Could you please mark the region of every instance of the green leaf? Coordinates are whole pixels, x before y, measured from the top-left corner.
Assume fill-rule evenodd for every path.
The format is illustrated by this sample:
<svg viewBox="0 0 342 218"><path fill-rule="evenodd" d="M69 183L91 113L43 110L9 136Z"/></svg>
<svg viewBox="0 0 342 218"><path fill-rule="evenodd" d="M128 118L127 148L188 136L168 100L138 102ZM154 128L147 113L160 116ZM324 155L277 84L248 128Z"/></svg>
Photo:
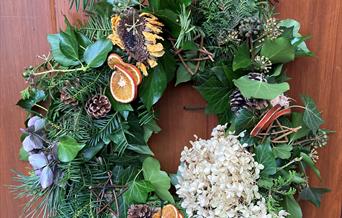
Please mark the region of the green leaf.
<svg viewBox="0 0 342 218"><path fill-rule="evenodd" d="M234 118L233 122L232 123L232 127L238 133L239 133L254 126L258 121L258 117L251 111L247 109L243 109L239 111ZM234 130L233 129L229 129L232 130Z"/></svg>
<svg viewBox="0 0 342 218"><path fill-rule="evenodd" d="M136 203L146 203L147 197L148 197L148 193L154 191L154 189L152 185L149 181L142 180L140 181L133 181L127 186L129 186L128 190L124 193L124 197L127 204Z"/></svg>
<svg viewBox="0 0 342 218"><path fill-rule="evenodd" d="M296 201L292 195L288 196L284 196L284 198L282 202L281 201L281 206L291 215L285 216L288 218L301 218L303 217L301 208L297 201Z"/></svg>
<svg viewBox="0 0 342 218"><path fill-rule="evenodd" d="M276 172L276 161L274 156L272 152L272 148L271 148L269 140L262 144L258 145L256 148L255 152L256 154L255 158L258 163L263 165L264 167L265 168L261 171L261 175L274 175Z"/></svg>
<svg viewBox="0 0 342 218"><path fill-rule="evenodd" d="M28 156L29 156L28 152L23 149L23 147L21 147L19 151L19 159L23 161L28 161Z"/></svg>
<svg viewBox="0 0 342 218"><path fill-rule="evenodd" d="M311 158L311 157L306 154L302 152L300 154L301 158L302 156L302 161L306 163L314 172L317 176L318 177L320 178L320 172Z"/></svg>
<svg viewBox="0 0 342 218"><path fill-rule="evenodd" d="M82 150L85 146L85 144L80 144L73 138L69 136L64 136L60 138L58 145L57 151L58 155L58 159L62 162L68 162L72 161L76 157L80 150Z"/></svg>
<svg viewBox="0 0 342 218"><path fill-rule="evenodd" d="M278 63L286 63L294 60L295 56L295 48L287 38L281 37L274 40L266 40L261 50L261 55L269 58L273 64Z"/></svg>
<svg viewBox="0 0 342 218"><path fill-rule="evenodd" d="M319 112L315 103L312 98L311 98L307 96L302 96L302 98L301 98L304 104L305 108L303 120L307 127L309 128L315 133L324 122L322 118L321 117L320 112Z"/></svg>
<svg viewBox="0 0 342 218"><path fill-rule="evenodd" d="M174 204L174 200L172 196L168 190L170 189L171 185L171 180L165 171L161 171L159 161L151 157L149 157L144 160L143 165L143 169L144 179L150 182L154 188L155 191L158 196L163 200L167 201Z"/></svg>
<svg viewBox="0 0 342 218"><path fill-rule="evenodd" d="M311 129L308 129L303 120L303 118L304 114L299 112L292 112L291 116L292 126L293 127L297 127L301 126L301 129L300 129L296 132L290 135L290 143L294 141L304 137L305 136L309 134L310 130Z"/></svg>
<svg viewBox="0 0 342 218"><path fill-rule="evenodd" d="M178 14L173 11L169 9L162 9L164 10L160 10L153 14L156 16L157 16L171 33L172 36L176 38L178 37L180 31L180 27L178 19L179 19ZM164 1L166 0L162 0Z"/></svg>
<svg viewBox="0 0 342 218"><path fill-rule="evenodd" d="M78 61L73 60L69 58L65 55L62 52L60 48L60 34L51 34L47 37L51 48L51 52L54 59L57 62L63 66L67 67L71 66L75 66L80 64L80 62Z"/></svg>
<svg viewBox="0 0 342 218"><path fill-rule="evenodd" d="M17 105L25 109L29 110L33 107L39 102L43 101L44 100L46 96L44 91L43 90L39 90L35 89L31 95L30 96L30 97L24 100L22 99L17 102Z"/></svg>
<svg viewBox="0 0 342 218"><path fill-rule="evenodd" d="M174 79L176 71L177 65L177 63L174 55L167 51L158 61L158 64L161 65L163 71L166 75L167 77L167 81L169 82ZM170 45L164 43L165 49L166 51Z"/></svg>
<svg viewBox="0 0 342 218"><path fill-rule="evenodd" d="M320 204L321 196L326 193L331 191L331 190L326 188L322 188L306 187L300 193L300 195L299 195L301 199L309 201L317 207L320 207Z"/></svg>
<svg viewBox="0 0 342 218"><path fill-rule="evenodd" d="M160 8L160 0L149 0L148 2L150 7L154 13L155 12L158 11Z"/></svg>
<svg viewBox="0 0 342 218"><path fill-rule="evenodd" d="M165 90L167 86L167 77L161 65L158 65L153 71L149 73L149 76L144 78L139 90L139 95L147 109L150 110L155 103L159 100Z"/></svg>
<svg viewBox="0 0 342 218"><path fill-rule="evenodd" d="M291 152L293 148L292 145L288 144L283 144L273 147L272 151L275 157L276 158L285 159L289 159L291 156Z"/></svg>
<svg viewBox="0 0 342 218"><path fill-rule="evenodd" d="M87 64L87 67L96 68L102 66L105 61L106 61L108 54L112 49L112 44L109 40L105 40L101 39L103 40L99 40L92 44L87 47L84 53L84 59Z"/></svg>
<svg viewBox="0 0 342 218"><path fill-rule="evenodd" d="M72 30L71 34L69 34L62 32L59 35L59 41L60 39L59 45L60 49L65 56L72 60L77 61L79 60L79 55L78 51L79 45L75 34Z"/></svg>
<svg viewBox="0 0 342 218"><path fill-rule="evenodd" d="M234 56L233 63L233 71L237 71L236 70L249 68L252 64L252 61L251 61L249 48L247 44L248 43L243 43L237 50L237 51Z"/></svg>
<svg viewBox="0 0 342 218"><path fill-rule="evenodd" d="M181 83L187 82L191 80L192 76L186 69L182 63L178 68L176 75L176 81L175 86L179 85ZM191 63L189 63L188 66L191 64L194 66L195 65Z"/></svg>
<svg viewBox="0 0 342 218"><path fill-rule="evenodd" d="M269 100L273 99L278 96L289 90L289 84L285 82L277 84L271 84L264 82L249 79L248 76L243 76L236 80L233 80L236 87L238 87L244 97L248 98L269 99Z"/></svg>
<svg viewBox="0 0 342 218"><path fill-rule="evenodd" d="M87 161L91 160L105 145L104 143L98 143L98 145L91 147L87 148L82 152L83 154L83 158Z"/></svg>
<svg viewBox="0 0 342 218"><path fill-rule="evenodd" d="M222 113L228 110L229 108L229 94L230 88L225 80L221 80L216 76L211 76L206 82L199 86L195 87L205 99L208 103L208 112L217 114Z"/></svg>
<svg viewBox="0 0 342 218"><path fill-rule="evenodd" d="M282 71L283 65L284 64L281 64L277 65L274 69L273 74L270 76L276 77L280 75Z"/></svg>

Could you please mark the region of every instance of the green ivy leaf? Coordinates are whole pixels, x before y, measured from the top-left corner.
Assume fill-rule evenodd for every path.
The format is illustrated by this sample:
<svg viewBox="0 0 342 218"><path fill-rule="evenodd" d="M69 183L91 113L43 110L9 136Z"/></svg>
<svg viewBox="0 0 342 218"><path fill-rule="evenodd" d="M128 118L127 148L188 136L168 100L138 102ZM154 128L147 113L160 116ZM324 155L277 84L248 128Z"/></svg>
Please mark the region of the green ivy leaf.
<svg viewBox="0 0 342 218"><path fill-rule="evenodd" d="M251 61L249 48L247 44L248 43L243 43L237 50L237 51L234 56L233 63L233 71L237 71L236 70L249 68L252 64L252 61Z"/></svg>
<svg viewBox="0 0 342 218"><path fill-rule="evenodd" d="M46 96L44 91L42 90L34 89L31 94L30 97L24 100L22 99L17 102L17 105L25 109L30 110L36 104L44 100Z"/></svg>
<svg viewBox="0 0 342 218"><path fill-rule="evenodd" d="M150 7L154 13L155 12L158 11L160 8L160 0L149 0L148 2Z"/></svg>
<svg viewBox="0 0 342 218"><path fill-rule="evenodd" d="M269 99L269 100L273 99L278 96L289 90L289 84L285 82L276 84L271 84L264 82L249 79L248 76L243 76L236 80L233 80L234 84L238 87L244 97L248 98Z"/></svg>
<svg viewBox="0 0 342 218"><path fill-rule="evenodd" d="M310 202L316 206L316 207L320 207L320 204L321 196L326 193L331 191L331 190L326 188L322 188L306 187L301 191L299 196L300 196L301 199L306 200Z"/></svg>
<svg viewBox="0 0 342 218"><path fill-rule="evenodd" d="M124 197L127 204L136 203L146 203L147 197L148 197L148 193L154 191L154 189L152 185L149 181L142 180L140 181L133 181L127 186L129 187L127 191L124 193Z"/></svg>
<svg viewBox="0 0 342 218"><path fill-rule="evenodd" d="M307 127L309 128L315 133L324 122L322 118L321 117L320 112L319 112L315 103L312 98L311 98L307 96L302 96L302 98L301 98L304 104L305 108L303 120Z"/></svg>
<svg viewBox="0 0 342 218"><path fill-rule="evenodd" d="M275 157L276 158L285 159L289 159L291 156L291 152L293 148L292 145L288 144L283 144L273 147L272 151Z"/></svg>
<svg viewBox="0 0 342 218"><path fill-rule="evenodd" d="M297 201L296 201L292 195L288 196L284 196L284 198L282 202L281 201L281 206L291 215L285 216L288 218L301 218L303 217L301 208Z"/></svg>
<svg viewBox="0 0 342 218"><path fill-rule="evenodd" d="M149 157L144 160L143 165L143 169L144 179L150 182L154 188L155 191L158 196L163 200L167 201L174 204L174 200L172 196L168 190L170 189L171 185L171 181L169 177L165 171L161 171L159 161L151 157Z"/></svg>
<svg viewBox="0 0 342 218"><path fill-rule="evenodd" d="M73 138L69 136L64 136L60 138L57 149L58 157L58 159L62 162L68 162L72 161L76 157L80 150L82 150L85 146L85 144L80 144Z"/></svg>
<svg viewBox="0 0 342 218"><path fill-rule="evenodd" d="M28 156L29 156L28 152L23 149L23 147L21 147L19 151L19 159L23 161L28 161Z"/></svg>
<svg viewBox="0 0 342 218"><path fill-rule="evenodd" d="M144 78L139 90L139 95L147 109L150 110L155 103L159 100L165 90L167 86L167 76L164 71L162 66L158 65L157 67L150 72L149 71L149 76Z"/></svg>
<svg viewBox="0 0 342 218"><path fill-rule="evenodd" d="M261 55L267 57L271 60L273 64L278 63L286 63L294 60L295 56L295 48L287 38L281 37L274 40L266 40L261 50Z"/></svg>
<svg viewBox="0 0 342 218"><path fill-rule="evenodd" d="M274 156L272 150L269 140L262 144L261 144L257 146L255 151L256 155L255 158L258 163L263 165L264 167L265 168L261 171L261 175L274 175L276 172L276 161Z"/></svg>
<svg viewBox="0 0 342 218"><path fill-rule="evenodd" d="M234 118L233 122L232 123L232 127L230 128L234 128L234 130L238 133L239 133L244 130L248 129L254 126L258 121L258 117L251 111L247 109L243 109L239 111ZM233 129L229 129L232 130L233 132Z"/></svg>
<svg viewBox="0 0 342 218"><path fill-rule="evenodd" d="M192 76L186 69L182 63L178 68L177 70L176 77L176 81L175 86L179 85L179 84L187 82L191 80ZM194 64L190 63L188 63L188 65L192 70L193 68L189 66L195 66Z"/></svg>
<svg viewBox="0 0 342 218"><path fill-rule="evenodd" d="M309 156L305 153L301 152L300 155L302 157L302 161L308 165L314 172L317 176L318 177L320 178L320 173L319 169L318 169L313 161L310 156Z"/></svg>
<svg viewBox="0 0 342 218"><path fill-rule="evenodd" d="M59 34L59 38L60 42L59 43L60 49L65 56L72 60L77 61L79 60L79 55L78 51L79 45L75 34L72 30L71 34L69 34L62 32Z"/></svg>
<svg viewBox="0 0 342 218"><path fill-rule="evenodd" d="M282 71L283 65L284 64L280 64L275 67L273 72L271 76L274 77L276 77L280 75Z"/></svg>
<svg viewBox="0 0 342 218"><path fill-rule="evenodd" d="M57 62L63 66L67 67L71 66L75 66L80 64L80 62L78 61L73 60L64 55L60 48L60 34L51 34L47 37L51 48L51 52L54 59Z"/></svg>
<svg viewBox="0 0 342 218"><path fill-rule="evenodd" d="M207 107L208 112L217 114L222 113L228 110L229 108L229 94L230 88L225 80L221 80L216 76L212 75L206 82L199 86L195 87L205 99L208 103L208 109Z"/></svg>
<svg viewBox="0 0 342 218"><path fill-rule="evenodd" d="M180 30L180 26L178 20L179 19L178 14L173 11L169 9L162 9L164 10L160 10L154 13L154 15L158 17L166 27L169 31L170 30L172 36L176 38L178 37ZM166 0L162 0L164 1Z"/></svg>
<svg viewBox="0 0 342 218"><path fill-rule="evenodd" d="M305 136L309 134L310 130L311 129L308 129L303 120L303 118L304 114L299 112L292 112L291 117L292 125L293 127L297 127L301 126L301 129L300 129L296 132L290 135L290 143L294 141L304 137Z"/></svg>
<svg viewBox="0 0 342 218"><path fill-rule="evenodd" d="M105 62L109 52L112 50L112 43L108 40L101 39L103 40L99 40L92 44L87 47L84 53L84 59L87 64L87 67L96 68L102 66L104 62Z"/></svg>

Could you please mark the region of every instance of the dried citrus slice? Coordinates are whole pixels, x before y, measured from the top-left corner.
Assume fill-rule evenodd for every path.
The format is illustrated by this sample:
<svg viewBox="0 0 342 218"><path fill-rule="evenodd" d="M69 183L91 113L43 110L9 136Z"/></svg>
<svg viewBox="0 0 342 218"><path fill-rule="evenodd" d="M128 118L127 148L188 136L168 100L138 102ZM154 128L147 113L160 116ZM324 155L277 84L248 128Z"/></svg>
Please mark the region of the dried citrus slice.
<svg viewBox="0 0 342 218"><path fill-rule="evenodd" d="M125 64L124 67L131 72L132 75L138 86L141 83L142 79L142 75L139 69L135 66L131 64Z"/></svg>
<svg viewBox="0 0 342 218"><path fill-rule="evenodd" d="M124 64L124 62L121 57L117 54L115 53L111 53L113 54L110 54L107 60L108 66L112 69L114 69L116 64Z"/></svg>
<svg viewBox="0 0 342 218"><path fill-rule="evenodd" d="M110 82L110 87L111 93L114 99L119 102L124 103L128 103L134 100L137 94L137 85L130 72L125 69L122 65L118 64L116 65L115 66L115 70L112 74Z"/></svg>
<svg viewBox="0 0 342 218"><path fill-rule="evenodd" d="M163 207L161 212L162 214L161 213L161 218L178 218L179 214L178 210L174 205L170 204L167 205Z"/></svg>
<svg viewBox="0 0 342 218"><path fill-rule="evenodd" d="M184 216L180 211L178 217L179 218L184 218Z"/></svg>

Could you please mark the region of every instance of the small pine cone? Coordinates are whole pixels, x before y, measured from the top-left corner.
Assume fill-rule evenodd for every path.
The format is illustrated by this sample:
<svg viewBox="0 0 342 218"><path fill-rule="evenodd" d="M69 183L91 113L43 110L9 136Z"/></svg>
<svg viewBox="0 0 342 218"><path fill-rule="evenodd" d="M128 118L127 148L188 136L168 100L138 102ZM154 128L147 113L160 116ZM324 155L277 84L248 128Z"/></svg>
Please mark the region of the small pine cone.
<svg viewBox="0 0 342 218"><path fill-rule="evenodd" d="M245 98L238 89L237 89L233 91L230 96L230 105L231 109L234 113L239 111L240 109L244 108L248 108L248 106Z"/></svg>
<svg viewBox="0 0 342 218"><path fill-rule="evenodd" d="M96 119L99 118L106 116L111 109L111 104L108 98L109 97L107 97L103 95L95 95L88 100L85 106L85 108L89 116L96 118Z"/></svg>
<svg viewBox="0 0 342 218"><path fill-rule="evenodd" d="M64 86L60 92L60 98L61 102L64 102L62 103L71 105L75 106L79 104L78 103L77 99L73 98L67 91L67 88L65 87Z"/></svg>
<svg viewBox="0 0 342 218"><path fill-rule="evenodd" d="M251 72L248 74L248 78L252 80L264 82L267 82L265 75L263 73Z"/></svg>
<svg viewBox="0 0 342 218"><path fill-rule="evenodd" d="M127 218L152 218L154 211L148 205L144 205L140 204L142 205L131 205L129 209L128 210Z"/></svg>

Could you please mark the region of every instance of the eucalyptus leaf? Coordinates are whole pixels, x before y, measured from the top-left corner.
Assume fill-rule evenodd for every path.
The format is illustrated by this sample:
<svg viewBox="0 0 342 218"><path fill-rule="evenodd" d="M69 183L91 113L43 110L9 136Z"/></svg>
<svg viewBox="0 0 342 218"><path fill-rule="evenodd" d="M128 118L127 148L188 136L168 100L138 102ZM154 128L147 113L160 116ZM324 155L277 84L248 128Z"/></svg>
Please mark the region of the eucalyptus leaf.
<svg viewBox="0 0 342 218"><path fill-rule="evenodd" d="M288 218L301 218L303 217L301 208L297 201L296 201L292 195L287 195L285 196L284 197L282 203L281 201L281 206L291 215L285 216Z"/></svg>
<svg viewBox="0 0 342 218"><path fill-rule="evenodd" d="M233 71L237 71L236 70L249 68L252 64L252 61L251 61L249 48L247 44L248 43L245 43L241 45L240 46L237 50L237 51L234 56L233 63Z"/></svg>
<svg viewBox="0 0 342 218"><path fill-rule="evenodd" d="M287 38L281 37L274 40L266 40L261 50L261 55L269 58L273 64L278 63L287 63L294 60L295 56L295 48Z"/></svg>
<svg viewBox="0 0 342 218"><path fill-rule="evenodd" d="M68 162L72 161L76 157L80 150L82 150L85 146L85 144L81 144L79 143L73 138L69 136L64 136L60 138L59 141L57 149L58 159L62 162Z"/></svg>
<svg viewBox="0 0 342 218"><path fill-rule="evenodd" d="M258 163L263 165L264 167L265 168L261 171L261 175L274 175L276 172L276 162L269 140L266 141L266 142L257 146L255 150L256 156L255 154L255 159Z"/></svg>
<svg viewBox="0 0 342 218"><path fill-rule="evenodd" d="M302 96L302 98L301 98L304 104L305 108L303 120L307 127L311 129L314 132L312 133L316 133L319 128L324 122L322 118L321 117L320 112L319 112L315 103L312 98L311 98L307 96Z"/></svg>
<svg viewBox="0 0 342 218"><path fill-rule="evenodd" d="M40 182L42 189L44 189L48 187L53 184L54 179L52 170L51 169L49 166L45 166L42 170L41 174L40 175Z"/></svg>
<svg viewBox="0 0 342 218"><path fill-rule="evenodd" d="M269 100L273 99L278 96L289 90L289 84L285 82L276 84L272 84L260 81L252 80L247 77L249 76L243 76L236 80L233 80L235 85L238 87L244 97L248 98L269 99Z"/></svg>
<svg viewBox="0 0 342 218"><path fill-rule="evenodd" d="M84 149L83 153L82 151L83 157L86 161L87 161L91 160L105 145L104 143L98 143L98 145Z"/></svg>
<svg viewBox="0 0 342 218"><path fill-rule="evenodd" d="M150 182L154 188L154 190L159 197L163 200L173 203L175 202L172 196L169 191L169 190L171 186L171 180L165 171L161 171L159 161L151 157L148 157L144 160L143 165L143 169L144 179Z"/></svg>
<svg viewBox="0 0 342 218"><path fill-rule="evenodd" d="M101 39L90 45L85 49L84 56L84 60L87 64L87 67L94 68L96 68L102 66L105 61L106 61L108 54L112 49L112 42L108 40Z"/></svg>
<svg viewBox="0 0 342 218"><path fill-rule="evenodd" d="M301 191L299 196L300 196L301 199L309 201L317 207L320 207L320 204L322 195L326 193L331 191L331 190L326 188L322 188L306 187Z"/></svg>

